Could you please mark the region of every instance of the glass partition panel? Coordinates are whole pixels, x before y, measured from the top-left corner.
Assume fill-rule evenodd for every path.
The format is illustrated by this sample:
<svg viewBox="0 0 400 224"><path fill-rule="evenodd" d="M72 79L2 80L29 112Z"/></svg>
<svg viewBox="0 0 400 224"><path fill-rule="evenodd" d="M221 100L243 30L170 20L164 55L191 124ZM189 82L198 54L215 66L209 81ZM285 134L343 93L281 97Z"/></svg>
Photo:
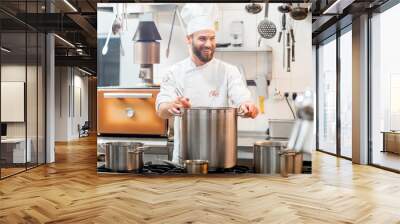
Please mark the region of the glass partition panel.
<svg viewBox="0 0 400 224"><path fill-rule="evenodd" d="M28 21L35 25L39 21L31 21L40 18L34 14L45 12L45 0L26 1L24 0L7 1L0 1L0 7L6 11L0 11L0 37L1 55L0 59L1 103L0 109L1 113L1 128L0 161L0 178L4 178L41 164L45 163L45 90L46 40L43 32L22 21Z"/></svg>
<svg viewBox="0 0 400 224"><path fill-rule="evenodd" d="M38 125L38 118L37 120L38 112L38 101L37 103L38 95L38 87L37 89L38 79L38 36L36 32L28 32L27 35L28 60L27 65L27 77L26 88L27 86L26 100L27 108L26 106L27 116L27 151L29 156L27 166L28 168L32 167L37 166L38 161L38 143L37 139Z"/></svg>
<svg viewBox="0 0 400 224"><path fill-rule="evenodd" d="M2 48L1 53L1 121L3 128L1 143L1 170L2 178L22 171L26 169L26 162L31 162L31 150L27 151L26 136L26 113L25 109L26 105L26 83L27 67L26 63L27 59L27 37L25 32L17 33L9 32L1 34L1 44Z"/></svg>
<svg viewBox="0 0 400 224"><path fill-rule="evenodd" d="M335 39L323 45L320 45L318 49L318 92L319 96L318 111L318 146L320 150L336 154L336 91L336 41Z"/></svg>
<svg viewBox="0 0 400 224"><path fill-rule="evenodd" d="M398 30L394 28L400 20L400 3L393 7L379 14L375 14L371 20L372 38L371 36L372 44L372 69L371 86L372 90L371 99L371 110L372 157L372 163L384 167L400 171L400 105L399 101L400 87L400 69L398 57L400 50L400 45L397 44L400 37Z"/></svg>
<svg viewBox="0 0 400 224"><path fill-rule="evenodd" d="M351 30L341 35L340 40L340 112L341 132L341 146L340 148L342 156L350 158L352 157L352 34Z"/></svg>
<svg viewBox="0 0 400 224"><path fill-rule="evenodd" d="M37 112L38 118L38 134L37 138L38 144L37 142L38 150L38 164L42 164L45 163L46 154L45 153L45 96L45 87L46 89L45 80L45 69L46 61L45 63L46 57L45 46L46 42L45 35L39 32L38 39L39 37L38 44L38 61L39 59L38 68L37 84L38 93L38 97L37 99L38 103L37 108L38 108Z"/></svg>

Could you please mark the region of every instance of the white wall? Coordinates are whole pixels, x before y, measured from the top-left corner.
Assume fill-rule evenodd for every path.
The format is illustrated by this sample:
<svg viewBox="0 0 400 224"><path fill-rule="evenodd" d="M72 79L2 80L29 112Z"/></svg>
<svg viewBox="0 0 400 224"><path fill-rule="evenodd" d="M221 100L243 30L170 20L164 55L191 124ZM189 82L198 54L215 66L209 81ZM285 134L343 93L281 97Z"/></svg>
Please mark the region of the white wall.
<svg viewBox="0 0 400 224"><path fill-rule="evenodd" d="M26 82L25 76L26 74L26 69L25 65L21 65L15 64L16 65L9 64L11 65L2 65L1 68L1 80L4 81L13 81ZM12 123L7 123L7 137L25 137L25 122L10 122ZM7 108L1 108L1 110L7 110ZM27 70L30 70L29 66Z"/></svg>
<svg viewBox="0 0 400 224"><path fill-rule="evenodd" d="M68 93L69 80L68 73L68 67L56 67L55 70L55 124L56 128L55 129L55 141L66 141L68 138L67 122L68 118L68 106L69 108L68 102L69 98Z"/></svg>
<svg viewBox="0 0 400 224"><path fill-rule="evenodd" d="M67 141L79 138L78 128L78 124L83 125L88 119L88 80L87 76L83 76L84 74L75 68L69 67L56 67L55 75L56 73L55 110L55 141ZM82 114L80 114L79 106L81 104ZM78 102L80 98L81 102Z"/></svg>
<svg viewBox="0 0 400 224"><path fill-rule="evenodd" d="M293 22L293 27L295 31L296 45L296 62L292 62L291 68L291 72L286 72L282 66L282 43L277 43L277 35L274 39L268 40L263 39L262 45L269 45L272 49L272 71L273 79L269 88L271 97L275 88L282 92L303 92L308 89L314 90L314 82L315 76L313 72L312 53L312 37L311 14L305 20ZM171 45L169 58L165 56L173 15L173 11L169 12L160 12L154 15L155 22L162 38L161 45L161 52L160 64L154 65L154 79L156 83L161 82L164 69L188 56L188 49L185 43L185 36L178 20L176 18ZM128 21L128 29L125 29L122 36L122 44L125 50L125 55L121 57L121 70L120 78L122 86L132 86L141 81L137 79L138 73L139 65L133 64L133 43L132 39L137 25L137 19L132 19ZM267 128L267 121L269 118L278 119L291 119L292 115L285 101L282 100L278 101L268 98L265 104L265 114L262 114L254 120L248 119L239 119L239 130L244 131L265 131ZM246 75L246 79L254 79L256 74L265 73L267 69L266 58L267 56L265 52L219 52L214 56L235 65L243 64ZM235 19L254 19L257 22L245 28L245 37L252 46L256 46L258 38L257 27L258 22L262 20L264 16L263 11L256 15L247 14L244 9L245 4L227 3L229 4L218 4L220 11L220 18L223 20L232 20L226 17L235 17ZM98 13L98 34L101 38L106 36L115 17L113 14L100 11ZM270 4L269 15L269 19L276 24L279 32L280 27L281 15L277 10L278 4ZM256 103L258 99L255 87L250 87ZM138 4L128 4L131 8ZM225 40L219 41L217 32L217 42L224 42ZM99 46L100 52L103 46Z"/></svg>
<svg viewBox="0 0 400 224"><path fill-rule="evenodd" d="M73 113L73 117L71 125L72 128L71 131L72 138L76 138L79 137L78 129L77 128L78 124L83 125L85 121L88 121L88 77L86 76L82 76L83 74L76 70L75 69L74 82L74 103L74 107L75 113ZM78 74L75 73L78 72Z"/></svg>
<svg viewBox="0 0 400 224"><path fill-rule="evenodd" d="M28 66L15 64L10 64L6 65L1 65L1 81L20 82L26 82L26 71L29 74L28 79L33 79L29 76L32 74L36 74L36 67L32 66ZM27 96L28 97L27 102L28 106L32 106L27 109L27 113L28 127L28 137L36 128L36 122L37 118L35 113L37 105L36 104L36 88L27 88L28 91ZM25 130L26 122L7 122L7 137L25 137ZM36 81L29 80L30 87L36 85ZM8 108L1 108L1 110L8 110ZM24 108L21 109L24 110Z"/></svg>
<svg viewBox="0 0 400 224"><path fill-rule="evenodd" d="M26 86L26 109L24 106L20 109L22 113L26 113L26 120L22 122L7 122L7 137L14 138L24 138L25 134L29 140L30 147L32 152L32 161L36 161L37 151L39 154L39 163L44 163L44 117L43 113L44 105L44 91L43 86L44 84L43 79L44 75L40 66L33 66L29 65L27 66L19 64L3 64L1 67L1 80L7 82L24 82ZM6 110L11 110L14 108L1 108L2 111L13 112ZM21 94L25 94L23 90ZM2 98L7 96L2 95Z"/></svg>

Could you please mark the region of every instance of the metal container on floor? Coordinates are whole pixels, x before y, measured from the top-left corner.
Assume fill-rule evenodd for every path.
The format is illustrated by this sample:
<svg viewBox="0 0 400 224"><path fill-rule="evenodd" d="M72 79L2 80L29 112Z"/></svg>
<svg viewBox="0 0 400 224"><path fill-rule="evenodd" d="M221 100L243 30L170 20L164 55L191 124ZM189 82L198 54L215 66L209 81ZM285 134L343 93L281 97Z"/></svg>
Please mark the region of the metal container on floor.
<svg viewBox="0 0 400 224"><path fill-rule="evenodd" d="M279 174L281 170L281 160L280 156L281 152L285 149L287 145L287 141L259 141L254 144L253 151L254 152L253 163L254 170L256 173L271 174Z"/></svg>

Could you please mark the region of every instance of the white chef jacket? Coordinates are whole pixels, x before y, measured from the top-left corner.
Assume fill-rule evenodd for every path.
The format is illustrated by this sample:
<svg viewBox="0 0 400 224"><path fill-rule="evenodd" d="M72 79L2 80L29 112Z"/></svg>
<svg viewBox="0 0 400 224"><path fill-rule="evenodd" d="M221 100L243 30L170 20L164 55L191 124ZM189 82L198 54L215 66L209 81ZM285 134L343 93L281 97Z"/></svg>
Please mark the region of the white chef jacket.
<svg viewBox="0 0 400 224"><path fill-rule="evenodd" d="M175 88L180 88L185 97L189 98L192 107L225 107L230 106L237 107L245 101L252 101L251 94L246 85L245 80L237 67L222 61L215 58L205 64L200 66L196 66L190 57L175 64L168 69L164 75L156 101L157 112L161 103L170 102L175 100L177 96ZM179 144L180 134L179 130L181 117L175 117L174 126L174 139L173 162L179 162Z"/></svg>

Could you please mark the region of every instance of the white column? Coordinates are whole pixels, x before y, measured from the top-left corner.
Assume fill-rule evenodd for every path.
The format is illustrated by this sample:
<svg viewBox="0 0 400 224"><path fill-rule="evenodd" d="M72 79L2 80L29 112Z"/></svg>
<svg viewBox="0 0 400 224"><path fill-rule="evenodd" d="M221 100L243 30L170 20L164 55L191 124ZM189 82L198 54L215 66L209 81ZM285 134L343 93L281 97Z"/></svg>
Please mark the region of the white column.
<svg viewBox="0 0 400 224"><path fill-rule="evenodd" d="M368 38L367 40L368 32L368 15L363 15L353 20L352 29L352 71L353 75L352 84L352 92L353 96L352 105L352 159L353 163L362 164L368 164Z"/></svg>
<svg viewBox="0 0 400 224"><path fill-rule="evenodd" d="M55 57L54 50L55 46L54 39L54 34L47 34L46 39L46 61L47 65L46 70L46 126L46 163L51 163L55 161L55 147L54 143L55 129Z"/></svg>

